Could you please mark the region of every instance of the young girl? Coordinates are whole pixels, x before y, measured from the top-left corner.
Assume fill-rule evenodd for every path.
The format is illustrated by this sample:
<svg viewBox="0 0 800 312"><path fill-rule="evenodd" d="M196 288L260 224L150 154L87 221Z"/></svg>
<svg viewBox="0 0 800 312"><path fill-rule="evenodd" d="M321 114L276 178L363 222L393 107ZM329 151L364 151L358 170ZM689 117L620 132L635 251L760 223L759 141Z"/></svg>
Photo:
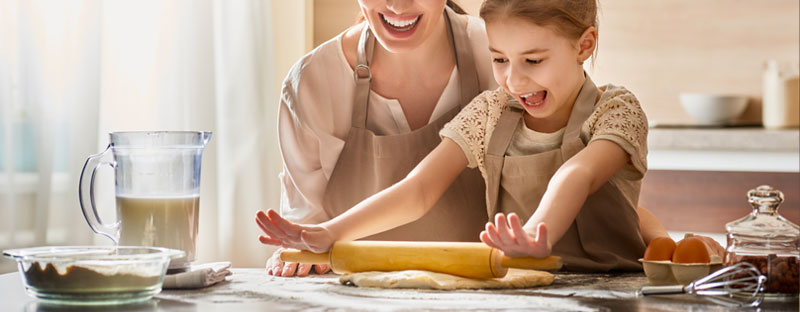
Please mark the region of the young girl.
<svg viewBox="0 0 800 312"><path fill-rule="evenodd" d="M328 250L334 241L359 239L412 221L424 216L465 167L479 169L486 183L486 202L489 215L497 214L480 235L482 241L510 256L544 257L553 254L561 256L568 271L642 270L637 260L644 254L646 240L667 234L649 212L637 208L641 180L646 170L647 138L647 120L635 96L625 88L609 84L598 88L583 70L583 63L595 52L597 41L596 0L486 0L479 13L485 21L493 63L493 74L500 88L482 93L441 130L442 142L402 181L365 200L333 220L317 225L300 225L286 221L273 211L257 213L256 221L265 233L260 239L262 243L320 252Z"/></svg>

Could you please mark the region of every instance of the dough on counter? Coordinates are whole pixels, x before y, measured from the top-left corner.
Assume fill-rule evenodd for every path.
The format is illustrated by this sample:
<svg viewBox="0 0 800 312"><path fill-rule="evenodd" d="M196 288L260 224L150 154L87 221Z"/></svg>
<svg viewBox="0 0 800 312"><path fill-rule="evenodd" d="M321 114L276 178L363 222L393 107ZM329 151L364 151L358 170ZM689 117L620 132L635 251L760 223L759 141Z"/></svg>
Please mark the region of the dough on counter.
<svg viewBox="0 0 800 312"><path fill-rule="evenodd" d="M341 276L339 280L343 284L351 284L360 287L385 288L438 289L442 290L465 289L489 289L512 288L527 288L537 286L544 286L552 284L554 277L551 273L533 270L509 269L505 277L484 280L460 277L448 274L416 270L411 270L392 272L373 272L349 273Z"/></svg>

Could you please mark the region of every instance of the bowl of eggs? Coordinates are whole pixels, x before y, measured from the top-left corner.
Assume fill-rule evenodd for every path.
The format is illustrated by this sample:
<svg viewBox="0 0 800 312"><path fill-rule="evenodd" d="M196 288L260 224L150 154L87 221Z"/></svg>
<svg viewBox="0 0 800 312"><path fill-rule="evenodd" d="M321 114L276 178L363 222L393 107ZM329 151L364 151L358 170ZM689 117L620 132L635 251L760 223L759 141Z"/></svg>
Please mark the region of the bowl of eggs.
<svg viewBox="0 0 800 312"><path fill-rule="evenodd" d="M652 285L674 285L679 284L684 285L696 280L722 268L722 260L720 256L711 253L705 242L691 233L687 233L684 238L676 243L669 237L659 237L650 242L646 250L643 258L639 260L643 265L645 274Z"/></svg>

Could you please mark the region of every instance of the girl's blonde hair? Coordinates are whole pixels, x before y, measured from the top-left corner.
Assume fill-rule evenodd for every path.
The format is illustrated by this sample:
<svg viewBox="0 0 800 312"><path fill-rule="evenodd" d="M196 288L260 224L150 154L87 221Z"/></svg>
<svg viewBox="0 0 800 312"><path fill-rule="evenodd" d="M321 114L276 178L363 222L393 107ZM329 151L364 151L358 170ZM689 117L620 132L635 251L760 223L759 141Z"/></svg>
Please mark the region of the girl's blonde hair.
<svg viewBox="0 0 800 312"><path fill-rule="evenodd" d="M480 10L480 17L487 23L496 19L519 18L543 27L551 27L559 34L569 39L575 40L579 39L586 29L590 27L598 28L597 13L598 9L597 0L485 0L482 4ZM597 49L593 52L596 56Z"/></svg>

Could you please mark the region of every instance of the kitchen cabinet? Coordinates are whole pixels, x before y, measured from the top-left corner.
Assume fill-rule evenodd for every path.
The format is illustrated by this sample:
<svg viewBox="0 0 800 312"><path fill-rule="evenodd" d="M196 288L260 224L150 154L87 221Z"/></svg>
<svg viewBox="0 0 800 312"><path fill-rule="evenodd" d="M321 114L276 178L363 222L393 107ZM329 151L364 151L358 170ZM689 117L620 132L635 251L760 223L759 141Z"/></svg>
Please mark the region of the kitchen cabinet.
<svg viewBox="0 0 800 312"><path fill-rule="evenodd" d="M300 278L269 277L262 269L234 269L228 281L208 288L193 290L165 290L152 299L143 303L116 307L102 307L97 310L112 311L116 310L133 311L241 311L362 310L367 311L390 310L499 310L595 311L725 311L731 309L691 295L642 297L637 295L637 290L648 283L643 273L597 274L556 273L555 283L547 287L507 290L470 290L448 291L420 290L395 290L360 288L342 285L338 281L338 275L330 274ZM24 294L19 273L0 274L0 302L4 302L4 311L68 310L68 308L42 304ZM768 302L763 304L762 309L770 311L798 311L798 301Z"/></svg>
<svg viewBox="0 0 800 312"><path fill-rule="evenodd" d="M785 200L778 212L795 224L800 223L800 129L766 130L762 128L736 127L732 128L651 128L648 140L648 171L643 180L639 204L652 212L671 231L724 233L726 223L742 217L752 211L746 196L747 191L763 184L768 184L784 192Z"/></svg>

